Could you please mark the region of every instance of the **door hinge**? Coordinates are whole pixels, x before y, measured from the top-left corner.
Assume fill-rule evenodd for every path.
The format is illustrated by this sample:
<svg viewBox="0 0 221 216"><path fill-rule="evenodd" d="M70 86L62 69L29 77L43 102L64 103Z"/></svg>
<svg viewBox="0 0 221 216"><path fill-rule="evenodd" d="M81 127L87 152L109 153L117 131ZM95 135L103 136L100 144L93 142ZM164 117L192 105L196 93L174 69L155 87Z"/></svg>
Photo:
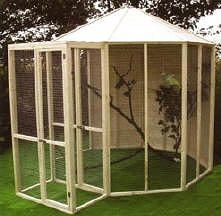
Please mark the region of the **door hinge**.
<svg viewBox="0 0 221 216"><path fill-rule="evenodd" d="M67 54L63 53L63 59L66 59L66 55Z"/></svg>
<svg viewBox="0 0 221 216"><path fill-rule="evenodd" d="M68 198L70 198L71 193L69 191L68 194Z"/></svg>

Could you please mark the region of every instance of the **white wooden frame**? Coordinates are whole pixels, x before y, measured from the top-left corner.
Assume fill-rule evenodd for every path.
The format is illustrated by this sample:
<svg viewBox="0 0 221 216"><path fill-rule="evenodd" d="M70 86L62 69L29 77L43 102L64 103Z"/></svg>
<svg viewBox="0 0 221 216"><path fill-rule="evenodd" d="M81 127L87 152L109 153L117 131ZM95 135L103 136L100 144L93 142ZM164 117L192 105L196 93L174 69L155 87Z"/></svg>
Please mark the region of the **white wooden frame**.
<svg viewBox="0 0 221 216"><path fill-rule="evenodd" d="M53 97L53 93L52 72L52 53L50 52L45 52L46 54L46 66L47 92L47 97L48 115L48 122L49 136L49 140L54 140L54 128L53 124L54 120L54 116ZM50 144L50 160L51 178L53 182L56 178L55 165L55 148L53 144Z"/></svg>
<svg viewBox="0 0 221 216"><path fill-rule="evenodd" d="M80 49L78 48L74 48L74 56L75 66L74 70L75 74L75 101L76 109L75 107L76 119L76 143L77 163L77 181L78 185L82 185L84 181L83 161L83 157L82 134L82 129L78 126L82 126L82 113L81 90L81 83L80 64Z"/></svg>
<svg viewBox="0 0 221 216"><path fill-rule="evenodd" d="M73 213L81 210L108 196L125 196L169 192L177 192L185 190L209 173L212 169L213 165L213 135L214 127L215 63L215 48L213 44L167 42L160 43L158 42L148 43L144 42L134 43L104 43L50 42L42 42L40 43L30 43L9 45L9 50L8 54L9 60L9 85L10 103L11 123L13 156L16 194L21 197L55 208L67 213ZM109 94L109 45L114 44L144 44L144 83L145 89L144 93L145 107L145 160L145 179L144 177L145 187L143 191L111 192L110 153L110 108L109 103L110 99ZM149 140L148 129L148 62L148 44L176 44L182 47L182 99L181 142L181 179L179 188L152 190L148 190L148 144ZM77 149L80 157L77 159L78 163L78 183L75 182L75 162L73 157L74 153L74 130L78 131L78 125L81 123L79 118L74 124L73 105L72 61L75 61L75 71L76 109L81 109L80 93L79 54L79 49L90 49L101 49L102 85L102 128L85 127L86 130L100 132L102 133L103 149L103 184L104 188L101 188L86 184L83 180L83 164L78 162L82 160L82 149L79 145ZM35 76L36 108L37 106L36 115L38 137L29 136L18 133L17 122L17 111L15 69L15 50L34 50L35 60ZM190 182L186 183L187 143L187 68L187 50L188 44L198 45L197 107L197 155L196 178ZM209 168L202 174L199 173L199 161L201 125L201 94L202 64L202 46L211 47L211 73L210 106L209 151ZM38 183L21 190L20 179L20 170L18 144L18 139L33 141L38 143L38 150L40 179ZM64 123L54 122L51 92L52 87L51 76L51 60L50 51L61 51L62 56L63 89L64 111ZM42 95L42 80L40 52L45 52L47 61L46 69L47 73L47 81L49 124L49 139L44 138ZM56 179L54 172L54 161L53 148L54 144L65 148L66 163L66 173L67 177L66 181ZM68 201L67 205L56 202L57 201L47 199L46 184L51 181L55 181L67 185L67 197ZM101 194L98 198L92 200L80 206L76 206L76 188ZM48 143L51 147L51 179L46 180L45 171L44 143ZM64 127L65 135L65 142L53 141L53 126ZM41 191L41 199L37 199L28 195L24 194L24 192L40 185ZM75 53L73 60L72 53L73 48ZM81 136L80 132L77 132L77 136Z"/></svg>
<svg viewBox="0 0 221 216"><path fill-rule="evenodd" d="M18 133L18 129L17 110L17 104L16 89L16 85L15 66L15 51L13 50L9 50L8 53L8 60L9 80L9 86L10 106L10 110L11 126L12 142L13 158L14 170L15 186L15 190L17 194L21 189L20 163L19 158L19 153L18 138L17 140L14 136L14 134Z"/></svg>
<svg viewBox="0 0 221 216"><path fill-rule="evenodd" d="M187 43L183 43L182 45L181 56L182 60L181 79L181 104L181 180L180 185L182 190L185 190L186 188L186 171L187 165L186 167L187 159L187 63L188 47Z"/></svg>

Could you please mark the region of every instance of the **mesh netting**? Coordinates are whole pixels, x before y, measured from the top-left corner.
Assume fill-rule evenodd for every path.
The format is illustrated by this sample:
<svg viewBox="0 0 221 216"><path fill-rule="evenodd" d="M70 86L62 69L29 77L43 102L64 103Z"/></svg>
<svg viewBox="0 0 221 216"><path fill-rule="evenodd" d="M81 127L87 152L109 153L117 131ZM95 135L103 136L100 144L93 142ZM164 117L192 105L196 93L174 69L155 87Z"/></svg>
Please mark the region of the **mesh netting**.
<svg viewBox="0 0 221 216"><path fill-rule="evenodd" d="M44 137L46 139L58 141L64 141L64 126L55 126L54 123L63 123L64 120L63 115L63 95L62 72L62 63L61 54L60 50L55 52L51 52L47 54L44 52L41 53L42 69L42 87L43 97ZM65 147L45 143L45 150L46 172L46 176L51 179L47 183L46 187L47 193L47 198L63 203L67 203L66 182L65 155Z"/></svg>
<svg viewBox="0 0 221 216"><path fill-rule="evenodd" d="M66 179L65 158L65 151L64 147L57 146L53 146L52 150L50 145L46 144L45 147L45 152L46 170L46 174L47 180L49 180L46 187L47 193L47 198L53 200L63 203L67 203L66 186ZM54 164L51 164L51 151L53 151L54 155ZM53 171L52 169L54 169L54 173ZM53 165L54 167L50 166ZM53 174L54 176L51 175Z"/></svg>
<svg viewBox="0 0 221 216"><path fill-rule="evenodd" d="M77 205L80 205L100 195L93 188L93 186L103 188L103 172L102 149L102 132L94 132L102 127L102 110L101 103L102 105L101 93L101 54L100 50L94 49L81 49L79 54L80 62L80 80L78 80L73 76L74 110L74 121L77 126L75 130L76 136L75 146L76 178L75 178L77 185ZM76 91L75 83L77 81L81 88ZM76 105L79 110L78 116L76 116L75 109ZM73 62L72 66L73 74L75 74L75 67ZM72 51L72 57L74 62L74 49ZM80 148L81 155L78 154L77 148ZM78 102L75 98L79 97ZM77 91L79 95L75 95ZM81 174L82 176L82 182L81 182ZM80 165L82 162L83 166ZM95 192L88 192L93 191Z"/></svg>
<svg viewBox="0 0 221 216"><path fill-rule="evenodd" d="M198 56L197 51L198 53L198 47L196 46L188 46L188 61L187 82L187 183L194 179L196 176L196 169L197 147L197 140L196 136L197 132L197 82Z"/></svg>
<svg viewBox="0 0 221 216"><path fill-rule="evenodd" d="M37 136L36 123L35 97L35 92L34 69L34 52L32 51L15 51L15 63L16 85L17 106L18 120L18 133L25 135L33 136Z"/></svg>
<svg viewBox="0 0 221 216"><path fill-rule="evenodd" d="M53 100L54 118L54 122L64 123L63 109L63 100L62 75L62 63L61 52L59 51L55 52L52 52L52 77L53 95Z"/></svg>
<svg viewBox="0 0 221 216"><path fill-rule="evenodd" d="M201 135L200 156L200 162L202 169L201 167L200 173L204 172L208 167L209 147L208 149L209 143L209 126L210 118L209 120L210 106L210 91L211 61L211 49L209 48L204 47L203 49L202 56L202 101L201 122Z"/></svg>
<svg viewBox="0 0 221 216"><path fill-rule="evenodd" d="M19 154L20 169L21 189L23 193L30 195L36 198L40 198L39 174L38 155L38 147L36 142L32 142L23 140L18 140ZM36 185L36 187L28 189L30 187L34 185Z"/></svg>
<svg viewBox="0 0 221 216"><path fill-rule="evenodd" d="M181 127L180 129L181 121L181 46L175 45L149 45L148 48L148 123L149 138L148 159L148 185L149 189L165 189L180 187L180 156L181 134Z"/></svg>
<svg viewBox="0 0 221 216"><path fill-rule="evenodd" d="M103 174L102 151L102 133L92 131L98 128L102 128L102 101L101 96L102 92L101 85L101 54L100 50L94 49L90 49L88 50L80 50L80 63L81 85L81 112L82 120L81 125L86 126L93 127L93 129L89 129L81 130L82 141L83 161L84 183L102 188L103 184Z"/></svg>
<svg viewBox="0 0 221 216"><path fill-rule="evenodd" d="M111 162L111 191L123 191L144 190L144 154L143 150L144 128L144 73L143 58L144 60L143 46L137 46L110 46L110 77L111 113L111 152L110 156Z"/></svg>

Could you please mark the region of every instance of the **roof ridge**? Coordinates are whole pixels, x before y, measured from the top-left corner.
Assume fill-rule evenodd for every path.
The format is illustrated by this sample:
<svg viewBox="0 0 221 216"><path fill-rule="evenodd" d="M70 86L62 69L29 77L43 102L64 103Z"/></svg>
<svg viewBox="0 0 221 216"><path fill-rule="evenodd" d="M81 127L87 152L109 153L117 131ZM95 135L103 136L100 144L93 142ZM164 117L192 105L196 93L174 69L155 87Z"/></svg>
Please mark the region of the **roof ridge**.
<svg viewBox="0 0 221 216"><path fill-rule="evenodd" d="M110 40L114 33L115 31L116 33L116 31L122 22L128 12L129 7L128 6L124 7L127 9L121 18L118 23L115 27L111 34L110 35L107 40L108 42Z"/></svg>

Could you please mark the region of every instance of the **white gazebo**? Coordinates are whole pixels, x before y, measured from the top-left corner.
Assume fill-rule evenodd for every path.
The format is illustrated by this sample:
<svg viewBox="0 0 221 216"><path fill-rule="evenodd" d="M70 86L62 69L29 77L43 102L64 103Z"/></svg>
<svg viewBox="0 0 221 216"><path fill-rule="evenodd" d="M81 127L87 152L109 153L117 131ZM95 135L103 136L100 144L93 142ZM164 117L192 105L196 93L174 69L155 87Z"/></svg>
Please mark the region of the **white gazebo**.
<svg viewBox="0 0 221 216"><path fill-rule="evenodd" d="M15 44L9 45L9 83L15 183L17 195L72 214L108 196L118 196L183 191L210 172L213 166L214 97L215 81L215 45L189 32L133 7L122 7L59 37L55 40L50 42Z"/></svg>

